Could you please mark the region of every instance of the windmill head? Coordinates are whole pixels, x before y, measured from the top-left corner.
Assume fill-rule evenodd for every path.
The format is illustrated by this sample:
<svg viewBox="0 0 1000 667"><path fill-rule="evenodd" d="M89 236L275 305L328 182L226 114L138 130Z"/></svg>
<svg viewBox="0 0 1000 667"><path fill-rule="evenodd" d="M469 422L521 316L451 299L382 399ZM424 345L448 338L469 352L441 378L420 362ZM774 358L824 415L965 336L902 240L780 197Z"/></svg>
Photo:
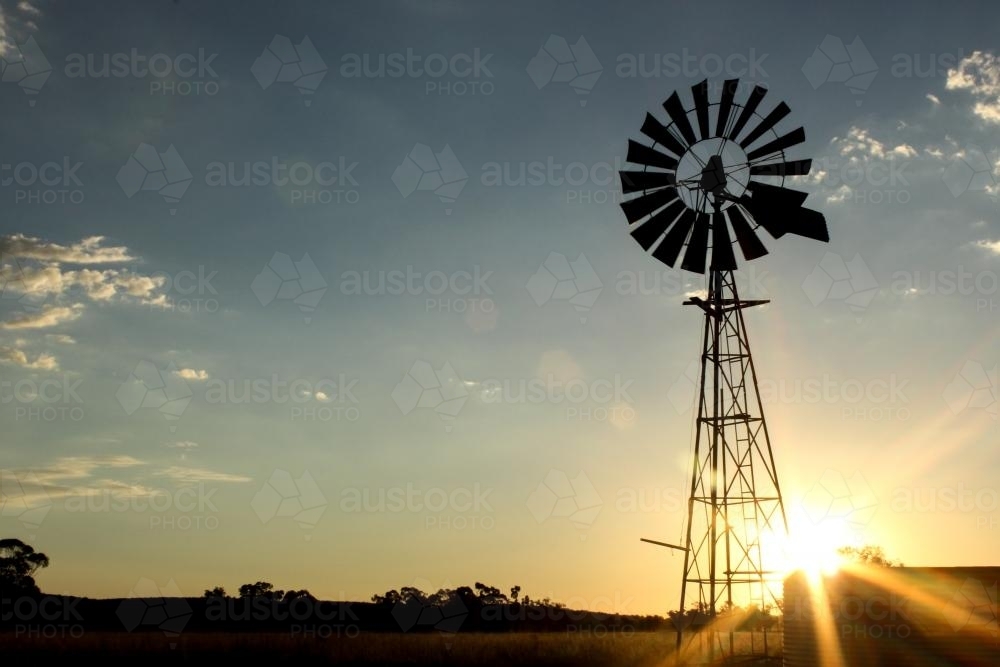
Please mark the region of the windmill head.
<svg viewBox="0 0 1000 667"><path fill-rule="evenodd" d="M620 171L622 193L630 198L621 204L634 239L663 264L697 273L734 270L738 267L734 245L738 245L745 261L756 259L769 252L759 236L760 228L776 239L790 233L827 243L830 239L823 214L803 207L807 193L784 187L786 177L809 174L811 159L786 160L785 150L806 141L802 126L782 135L774 127L791 112L783 101L765 115L759 109L768 89L756 85L745 101L736 101L739 79L726 80L719 101L710 103L708 80L692 86L693 107L687 109L676 91L662 104L670 122L664 124L648 112L640 131L646 138L643 142L629 140L626 161L642 169Z"/></svg>

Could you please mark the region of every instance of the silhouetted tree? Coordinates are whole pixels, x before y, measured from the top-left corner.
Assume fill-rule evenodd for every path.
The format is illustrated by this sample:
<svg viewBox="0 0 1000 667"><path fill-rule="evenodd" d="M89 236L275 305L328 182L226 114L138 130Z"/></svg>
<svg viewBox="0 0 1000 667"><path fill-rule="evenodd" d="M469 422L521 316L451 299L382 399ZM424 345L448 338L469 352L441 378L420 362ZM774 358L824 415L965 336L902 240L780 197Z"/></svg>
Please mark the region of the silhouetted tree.
<svg viewBox="0 0 1000 667"><path fill-rule="evenodd" d="M521 590L521 586L516 585L511 588L510 597L511 600L516 603L518 599L519 594Z"/></svg>
<svg viewBox="0 0 1000 667"><path fill-rule="evenodd" d="M284 595L284 591L280 590L275 590L272 583L261 581L251 584L245 584L239 587L239 598L265 598L281 600Z"/></svg>
<svg viewBox="0 0 1000 667"><path fill-rule="evenodd" d="M305 598L315 601L317 599L305 589L298 590L293 589L285 592L281 602L289 603L296 599Z"/></svg>
<svg viewBox="0 0 1000 667"><path fill-rule="evenodd" d="M17 539L10 538L0 540L0 587L5 595L12 594L36 594L40 592L33 577L36 570L49 566L49 558L43 553L37 552L30 546Z"/></svg>
<svg viewBox="0 0 1000 667"><path fill-rule="evenodd" d="M224 588L225 587L217 586L213 588L205 590L203 596L205 599L216 598L226 598L227 596L226 592Z"/></svg>
<svg viewBox="0 0 1000 667"><path fill-rule="evenodd" d="M869 545L858 548L848 546L838 549L838 554L847 559L863 565L878 567L902 567L903 563L898 560L889 559L886 555L882 547Z"/></svg>

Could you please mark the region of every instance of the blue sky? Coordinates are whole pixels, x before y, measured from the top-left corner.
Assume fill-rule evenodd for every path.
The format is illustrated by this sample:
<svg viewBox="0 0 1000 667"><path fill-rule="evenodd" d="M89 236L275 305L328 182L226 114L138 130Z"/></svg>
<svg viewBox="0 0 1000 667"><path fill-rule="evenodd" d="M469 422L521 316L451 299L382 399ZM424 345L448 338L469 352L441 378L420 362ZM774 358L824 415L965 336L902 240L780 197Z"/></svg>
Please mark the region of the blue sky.
<svg viewBox="0 0 1000 667"><path fill-rule="evenodd" d="M998 547L996 384L1000 223L996 196L1000 83L994 11L914 3L905 10L847 2L820 8L794 3L580 7L573 4L321 3L3 3L5 55L42 52L52 73L0 85L3 158L0 332L4 485L3 532L30 540L54 559L42 587L96 596L125 595L139 577L176 582L185 593L262 578L322 595L356 597L425 580L429 587L483 580L589 606L660 613L675 603L681 563L637 540L678 535L692 418L688 371L698 352L700 319L679 303L702 284L646 256L626 234L616 177L628 139L673 90L734 77L769 87L766 106L785 100L794 112L780 127L806 126L807 141L795 155L814 158L813 173L800 184L831 227L830 246L795 238L770 243L771 254L740 273L741 289L774 302L748 316L778 467L789 500L815 525L846 512L853 539L879 543L910 565L985 565ZM567 83L545 74L550 54L582 37L591 55L584 80ZM845 44L860 44L875 67L853 59L854 89L827 72ZM166 181L191 181L179 198L137 188L155 162L166 162ZM352 63L390 62L411 53L411 74L356 77ZM31 175L52 162L77 169L53 186ZM160 377L177 403L143 402ZM280 76L282 56L323 77ZM554 293L550 286L571 261L576 284ZM130 65L126 76L99 75L105 58ZM440 191L420 166L440 167L452 187ZM411 489L400 510L373 500ZM251 162L262 183L235 185ZM101 508L111 495L128 498L124 511ZM368 495L370 508L353 512L349 499ZM629 63L642 61L649 76L628 76ZM152 59L168 73L136 75ZM570 384L584 392L578 402L563 398ZM257 382L260 399L239 400ZM391 271L411 280L398 291ZM162 512L141 503L164 498ZM850 509L829 510L834 495Z"/></svg>

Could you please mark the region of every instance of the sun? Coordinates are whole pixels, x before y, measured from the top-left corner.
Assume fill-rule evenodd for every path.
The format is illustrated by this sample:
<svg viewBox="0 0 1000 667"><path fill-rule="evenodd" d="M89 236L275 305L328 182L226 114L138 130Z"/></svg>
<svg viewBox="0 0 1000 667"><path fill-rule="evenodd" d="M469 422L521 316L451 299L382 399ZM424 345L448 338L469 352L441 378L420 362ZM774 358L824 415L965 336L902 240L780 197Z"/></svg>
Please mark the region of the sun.
<svg viewBox="0 0 1000 667"><path fill-rule="evenodd" d="M846 560L839 550L856 542L852 527L846 520L835 518L827 518L817 524L804 517L800 520L793 519L789 524L789 536L762 536L761 543L765 562L773 563L775 571L781 575L782 579L797 571L803 572L811 582L818 583L822 577L834 574L844 566Z"/></svg>

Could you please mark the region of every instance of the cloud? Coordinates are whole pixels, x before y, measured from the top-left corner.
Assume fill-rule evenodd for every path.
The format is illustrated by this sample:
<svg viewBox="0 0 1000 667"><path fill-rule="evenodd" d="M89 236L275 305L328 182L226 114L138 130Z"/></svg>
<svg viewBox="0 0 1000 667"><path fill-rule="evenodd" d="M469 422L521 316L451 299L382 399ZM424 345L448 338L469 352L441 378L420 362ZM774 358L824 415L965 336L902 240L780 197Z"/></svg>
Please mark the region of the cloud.
<svg viewBox="0 0 1000 667"><path fill-rule="evenodd" d="M1000 124L1000 61L995 54L979 51L975 51L960 61L955 68L947 70L946 90L966 90L976 99L972 110L975 115L990 123Z"/></svg>
<svg viewBox="0 0 1000 667"><path fill-rule="evenodd" d="M173 448L187 450L195 449L199 447L198 443L191 441L179 441L167 444L168 447Z"/></svg>
<svg viewBox="0 0 1000 667"><path fill-rule="evenodd" d="M0 237L0 254L20 258L47 262L81 264L83 265L126 262L135 260L126 247L122 246L101 247L105 237L99 236L88 237L74 244L65 246L20 234L14 234Z"/></svg>
<svg viewBox="0 0 1000 667"><path fill-rule="evenodd" d="M42 297L63 295L75 288L80 288L87 297L95 301L106 302L117 296L134 299L146 304L166 282L166 276L146 276L125 271L84 269L77 271L64 271L58 266L53 264L42 266L23 266L3 263L0 267L0 282L5 283L10 292Z"/></svg>
<svg viewBox="0 0 1000 667"><path fill-rule="evenodd" d="M193 468L177 466L171 466L156 473L157 476L166 477L176 482L183 483L215 482L232 483L242 483L254 481L249 477L197 468Z"/></svg>
<svg viewBox="0 0 1000 667"><path fill-rule="evenodd" d="M209 379L208 371L188 368L184 368L173 371L175 375L185 380L196 381L204 381Z"/></svg>
<svg viewBox="0 0 1000 667"><path fill-rule="evenodd" d="M45 337L48 340L55 343L66 345L71 345L76 344L76 340L72 337L68 335L62 334L46 334Z"/></svg>
<svg viewBox="0 0 1000 667"><path fill-rule="evenodd" d="M128 455L114 455L102 457L89 457L85 456L73 457L62 457L45 467L32 470L40 482L47 483L86 479L92 476L94 470L106 468L126 468L143 465L143 462Z"/></svg>
<svg viewBox="0 0 1000 667"><path fill-rule="evenodd" d="M34 360L29 359L24 351L16 347L4 346L0 346L0 364L13 364L27 369L53 371L58 370L59 366L57 360L51 355L43 353L36 356Z"/></svg>
<svg viewBox="0 0 1000 667"><path fill-rule="evenodd" d="M930 93L929 93L925 96L932 104L936 105L940 105L941 103L940 99L935 95Z"/></svg>
<svg viewBox="0 0 1000 667"><path fill-rule="evenodd" d="M831 142L837 149L840 155L853 159L877 158L882 159L901 157L916 157L917 150L905 142L888 148L884 142L874 138L868 130L853 125L849 130L846 137L835 137Z"/></svg>
<svg viewBox="0 0 1000 667"><path fill-rule="evenodd" d="M978 247L996 255L1000 256L1000 240L979 240L974 244Z"/></svg>
<svg viewBox="0 0 1000 667"><path fill-rule="evenodd" d="M32 329L47 328L78 319L83 312L83 304L75 304L69 307L49 305L34 313L16 313L10 320L0 323L0 328L10 330Z"/></svg>

